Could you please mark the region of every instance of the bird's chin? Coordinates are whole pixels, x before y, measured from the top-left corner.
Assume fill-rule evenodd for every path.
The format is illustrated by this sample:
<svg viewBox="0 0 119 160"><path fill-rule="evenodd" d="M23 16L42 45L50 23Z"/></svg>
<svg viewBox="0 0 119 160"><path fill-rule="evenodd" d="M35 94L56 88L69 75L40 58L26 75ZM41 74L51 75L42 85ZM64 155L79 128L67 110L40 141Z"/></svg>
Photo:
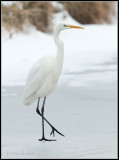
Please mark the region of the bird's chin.
<svg viewBox="0 0 119 160"><path fill-rule="evenodd" d="M66 28L62 28L60 31L67 29L70 29L70 27L64 27Z"/></svg>
<svg viewBox="0 0 119 160"><path fill-rule="evenodd" d="M65 29L72 29L70 27L66 27Z"/></svg>

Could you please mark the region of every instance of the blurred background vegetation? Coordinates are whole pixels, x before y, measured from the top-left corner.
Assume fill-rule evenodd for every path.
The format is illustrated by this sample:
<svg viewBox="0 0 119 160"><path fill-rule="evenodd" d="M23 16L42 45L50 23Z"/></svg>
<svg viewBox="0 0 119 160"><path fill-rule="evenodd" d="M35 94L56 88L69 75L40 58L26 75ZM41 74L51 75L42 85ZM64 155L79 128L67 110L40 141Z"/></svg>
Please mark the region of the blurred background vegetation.
<svg viewBox="0 0 119 160"><path fill-rule="evenodd" d="M56 1L61 4L62 4L63 8L57 8L59 7L53 5L52 2L32 2L28 1L24 2L20 1L10 5L6 5L2 2L2 23L3 27L7 30L15 29L17 31L21 30L22 32L24 24L27 23L34 25L38 30L45 32L50 32L53 25L52 18L53 20L53 14L57 12L62 12L60 11L66 10L74 19L83 24L105 24L103 23L111 24L112 22L112 16L116 16L115 7L115 2L113 1L109 1L105 2L101 1L93 2L60 2Z"/></svg>

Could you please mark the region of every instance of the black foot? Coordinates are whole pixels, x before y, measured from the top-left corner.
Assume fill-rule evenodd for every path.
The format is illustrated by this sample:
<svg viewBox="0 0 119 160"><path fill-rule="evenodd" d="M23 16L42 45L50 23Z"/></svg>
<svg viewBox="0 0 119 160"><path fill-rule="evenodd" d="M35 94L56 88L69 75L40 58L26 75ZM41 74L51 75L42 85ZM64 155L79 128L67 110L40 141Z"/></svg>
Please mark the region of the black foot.
<svg viewBox="0 0 119 160"><path fill-rule="evenodd" d="M48 124L49 124L52 129L51 133L49 134L52 135L52 133L54 137L54 132L56 132L62 136L65 136L61 133L50 124L47 120L41 113L38 108L37 106L36 111Z"/></svg>
<svg viewBox="0 0 119 160"><path fill-rule="evenodd" d="M41 139L37 139L40 141L58 141L54 139L49 139L43 138Z"/></svg>

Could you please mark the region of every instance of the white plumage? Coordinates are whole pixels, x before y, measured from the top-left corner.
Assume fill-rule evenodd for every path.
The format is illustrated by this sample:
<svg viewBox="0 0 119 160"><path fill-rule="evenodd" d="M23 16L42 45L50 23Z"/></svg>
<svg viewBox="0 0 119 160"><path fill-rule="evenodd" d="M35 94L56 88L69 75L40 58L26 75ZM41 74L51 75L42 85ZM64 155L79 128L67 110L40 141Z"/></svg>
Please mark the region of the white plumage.
<svg viewBox="0 0 119 160"><path fill-rule="evenodd" d="M56 56L46 56L37 61L32 67L29 73L27 78L26 85L23 98L24 105L29 105L33 102L39 97L41 98L47 96L55 89L60 75L62 70L63 64L64 51L64 47L63 42L59 39L59 35L60 31L65 29L72 28L78 28L82 29L82 27L73 26L71 25L60 24L56 26L54 34L54 39L55 43L57 46L57 52Z"/></svg>
<svg viewBox="0 0 119 160"><path fill-rule="evenodd" d="M27 78L25 90L24 95L24 103L25 105L29 105L39 97L44 97L50 94L55 88L57 83L58 77L55 77L55 57L51 56L47 56L49 57L44 57L37 61L32 67L29 73Z"/></svg>

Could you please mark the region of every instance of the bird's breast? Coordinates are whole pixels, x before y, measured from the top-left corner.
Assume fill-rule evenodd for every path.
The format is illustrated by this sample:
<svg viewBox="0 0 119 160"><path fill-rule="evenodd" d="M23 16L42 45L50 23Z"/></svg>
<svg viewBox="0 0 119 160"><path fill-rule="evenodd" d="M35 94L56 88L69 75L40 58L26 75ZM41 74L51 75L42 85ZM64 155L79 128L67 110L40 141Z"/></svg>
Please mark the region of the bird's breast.
<svg viewBox="0 0 119 160"><path fill-rule="evenodd" d="M47 96L55 89L57 85L57 81L55 80L54 82L53 77L50 76L48 77L44 80L44 84L42 86L37 92L37 93L39 97L43 97Z"/></svg>

